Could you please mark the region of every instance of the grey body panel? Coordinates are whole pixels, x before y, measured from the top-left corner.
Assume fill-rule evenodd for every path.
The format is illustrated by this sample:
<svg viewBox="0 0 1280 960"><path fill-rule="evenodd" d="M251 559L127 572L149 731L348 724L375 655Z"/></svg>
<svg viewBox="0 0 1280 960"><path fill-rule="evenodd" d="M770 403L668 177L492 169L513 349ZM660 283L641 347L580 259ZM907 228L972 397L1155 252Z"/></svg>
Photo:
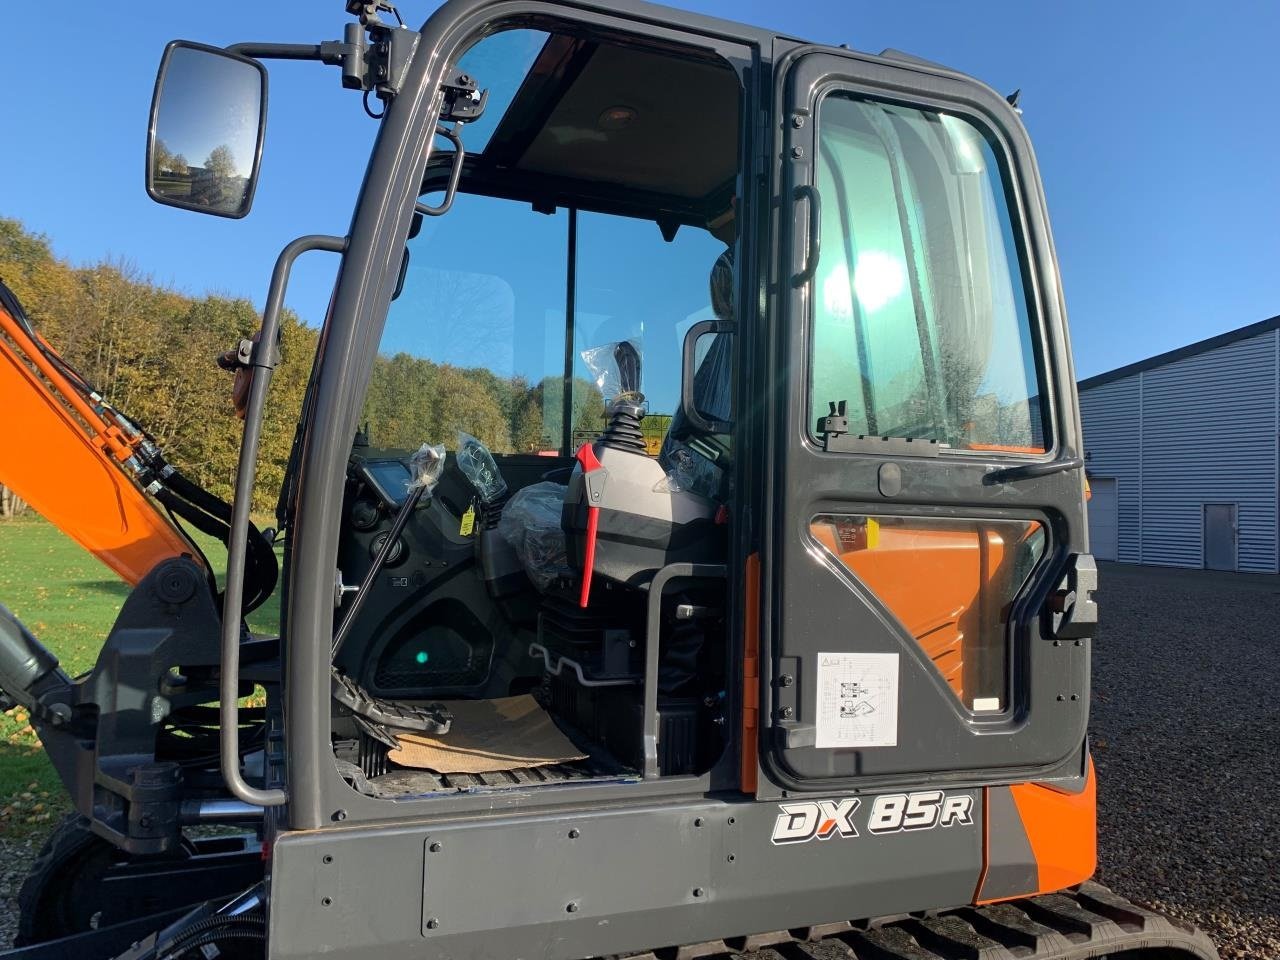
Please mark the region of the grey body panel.
<svg viewBox="0 0 1280 960"><path fill-rule="evenodd" d="M1038 872L1036 859L1009 787L992 787L985 790L988 831L986 870L975 898L983 901L1023 895L1038 889Z"/></svg>
<svg viewBox="0 0 1280 960"><path fill-rule="evenodd" d="M915 832L839 837L784 846L769 842L779 807L771 803L700 801L680 805L509 816L485 822L456 817L433 824L394 824L375 829L339 829L282 834L274 847L269 956L306 957L335 951L352 960L420 956L482 960L539 957L553 960L636 950L802 926L828 920L969 903L982 865L982 792L974 790L973 824ZM854 819L862 829L872 799L867 796ZM941 864L922 878L921 864Z"/></svg>

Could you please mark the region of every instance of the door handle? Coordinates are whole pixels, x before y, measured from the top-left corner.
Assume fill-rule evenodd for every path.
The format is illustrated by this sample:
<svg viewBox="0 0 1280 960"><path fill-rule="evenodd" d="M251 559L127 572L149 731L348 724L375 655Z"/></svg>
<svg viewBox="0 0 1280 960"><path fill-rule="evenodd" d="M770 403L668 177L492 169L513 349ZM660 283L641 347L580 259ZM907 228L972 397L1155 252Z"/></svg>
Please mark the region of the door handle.
<svg viewBox="0 0 1280 960"><path fill-rule="evenodd" d="M1080 456L1050 461L1026 464L1000 469L987 474L983 479L984 484L993 484L1041 477L1082 468L1086 463Z"/></svg>
<svg viewBox="0 0 1280 960"><path fill-rule="evenodd" d="M808 199L808 247L804 268L792 278L792 285L799 288L811 281L816 273L820 255L821 201L818 189L813 184L806 184L795 187L793 194L795 200Z"/></svg>

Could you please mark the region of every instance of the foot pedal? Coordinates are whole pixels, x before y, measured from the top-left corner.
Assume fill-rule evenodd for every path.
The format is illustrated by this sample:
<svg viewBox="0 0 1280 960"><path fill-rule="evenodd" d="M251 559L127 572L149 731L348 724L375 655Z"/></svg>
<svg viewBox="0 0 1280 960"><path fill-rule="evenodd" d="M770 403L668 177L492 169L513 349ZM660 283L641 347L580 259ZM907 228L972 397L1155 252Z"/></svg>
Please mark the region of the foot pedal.
<svg viewBox="0 0 1280 960"><path fill-rule="evenodd" d="M334 669L332 673L332 695L336 701L352 711L366 729L373 728L379 733L370 732L384 743L395 746L394 730L421 732L437 735L448 734L453 719L447 708L438 702L418 705L375 697L353 680Z"/></svg>

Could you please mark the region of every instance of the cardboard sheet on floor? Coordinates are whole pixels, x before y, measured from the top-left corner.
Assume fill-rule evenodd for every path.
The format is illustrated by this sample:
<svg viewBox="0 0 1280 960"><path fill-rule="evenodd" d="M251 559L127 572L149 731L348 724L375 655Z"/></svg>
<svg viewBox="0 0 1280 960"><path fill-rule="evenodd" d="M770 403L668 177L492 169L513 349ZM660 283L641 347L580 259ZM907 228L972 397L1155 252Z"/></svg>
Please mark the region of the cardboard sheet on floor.
<svg viewBox="0 0 1280 960"><path fill-rule="evenodd" d="M424 769L444 774L472 774L496 772L579 760L586 757L557 727L548 713L541 708L531 695L488 700L446 701L453 718L449 733L439 737L418 733L395 731L400 746L390 751L387 758L401 766Z"/></svg>

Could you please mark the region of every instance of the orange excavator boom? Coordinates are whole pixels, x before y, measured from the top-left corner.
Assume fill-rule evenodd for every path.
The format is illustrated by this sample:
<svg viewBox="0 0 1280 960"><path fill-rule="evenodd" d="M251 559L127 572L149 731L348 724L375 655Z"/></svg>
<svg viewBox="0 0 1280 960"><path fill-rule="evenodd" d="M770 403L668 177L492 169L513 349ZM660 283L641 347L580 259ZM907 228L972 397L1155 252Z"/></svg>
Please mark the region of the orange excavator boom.
<svg viewBox="0 0 1280 960"><path fill-rule="evenodd" d="M0 461L0 482L133 586L154 566L167 558L199 553L140 485L141 456L152 444L139 429L90 390L31 327L13 295L0 284L0 410L4 413L7 449Z"/></svg>

